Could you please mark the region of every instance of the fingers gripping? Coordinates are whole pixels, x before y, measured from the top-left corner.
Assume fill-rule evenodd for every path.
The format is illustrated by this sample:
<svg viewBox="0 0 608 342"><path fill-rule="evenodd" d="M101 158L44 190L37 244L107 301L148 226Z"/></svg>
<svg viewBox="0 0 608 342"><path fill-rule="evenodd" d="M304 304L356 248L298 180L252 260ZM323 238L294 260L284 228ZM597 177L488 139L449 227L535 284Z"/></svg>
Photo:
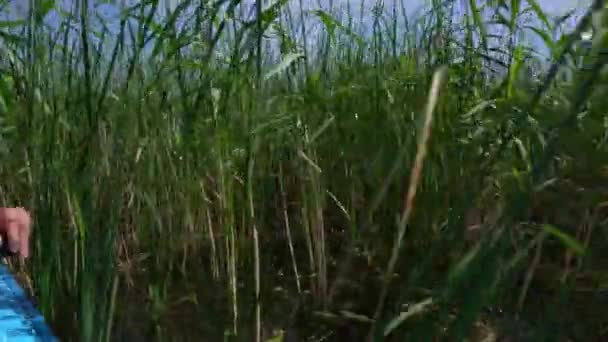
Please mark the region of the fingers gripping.
<svg viewBox="0 0 608 342"><path fill-rule="evenodd" d="M13 254L19 254L26 259L29 255L29 244L30 226L31 224L29 214L22 208L4 208L0 212L0 221L2 221L3 234L7 241L3 242L8 244L8 250Z"/></svg>
<svg viewBox="0 0 608 342"><path fill-rule="evenodd" d="M30 230L31 224L29 215L26 214L24 210L23 219L19 221L19 249L21 256L25 258L29 257L29 242Z"/></svg>
<svg viewBox="0 0 608 342"><path fill-rule="evenodd" d="M19 230L20 228L18 222L13 220L8 222L7 229L8 244L9 248L12 253L16 253L19 252L20 246L20 235Z"/></svg>

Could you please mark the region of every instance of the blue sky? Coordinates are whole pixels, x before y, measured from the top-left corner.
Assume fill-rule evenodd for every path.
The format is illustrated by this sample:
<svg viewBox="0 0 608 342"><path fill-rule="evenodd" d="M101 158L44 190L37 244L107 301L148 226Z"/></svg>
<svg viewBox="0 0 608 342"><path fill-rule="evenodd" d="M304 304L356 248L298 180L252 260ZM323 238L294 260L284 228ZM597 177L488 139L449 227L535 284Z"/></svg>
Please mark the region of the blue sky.
<svg viewBox="0 0 608 342"><path fill-rule="evenodd" d="M318 9L329 10L332 3L334 16L340 20L340 14L344 12L350 2L351 12L355 18L359 18L361 13L361 5L363 5L363 19L370 28L373 20L371 10L378 0L303 0L307 10ZM135 0L89 0L90 8L108 24L111 30L116 33L119 16L118 6L111 3L119 4L125 2L131 5L140 2ZM544 10L553 17L562 15L572 9L584 10L593 0L537 0ZM430 0L383 0L385 11L389 13L396 3L399 13L403 3L408 16L413 16L431 2ZM0 15L0 20L8 18L13 19L24 16L27 12L28 0L9 0L9 9ZM56 26L60 15L56 11L52 11L47 15L46 22L52 26ZM161 0L161 9L167 5L173 8L182 0ZM56 4L61 4L68 9L77 0L55 0ZM313 19L309 33L320 30L322 26L319 21ZM299 0L290 0L294 15L297 17ZM253 5L256 0L241 0L246 4ZM531 36L534 46L541 41ZM364 34L370 29L362 29L357 33ZM459 0L465 5L469 0ZM569 24L574 24L575 18ZM275 1L266 0L266 3Z"/></svg>
<svg viewBox="0 0 608 342"><path fill-rule="evenodd" d="M590 4L592 0L537 0L545 10L553 15L559 15L564 13L573 8L584 8ZM373 0L304 0L305 6L309 6L309 8L319 8L320 3L323 8L328 9L331 2L336 9L347 7L345 6L348 1L356 12L359 9L362 3L368 11L377 2ZM116 16L118 12L112 3L120 3L124 0L89 0L90 3L109 16ZM431 0L383 0L386 8L391 8L394 2L404 3L407 11L413 13L416 9L429 4ZM10 4L9 11L12 17L21 16L27 13L28 5L29 0L7 0ZM182 0L161 0L162 6L167 5L170 7L176 7ZM63 3L65 7L71 5L75 0L56 0L56 3ZM126 4L134 4L140 1L132 0L126 0ZM252 3L256 0L243 0L244 3ZM292 3L297 4L298 0L291 0ZM464 4L469 1L462 0Z"/></svg>

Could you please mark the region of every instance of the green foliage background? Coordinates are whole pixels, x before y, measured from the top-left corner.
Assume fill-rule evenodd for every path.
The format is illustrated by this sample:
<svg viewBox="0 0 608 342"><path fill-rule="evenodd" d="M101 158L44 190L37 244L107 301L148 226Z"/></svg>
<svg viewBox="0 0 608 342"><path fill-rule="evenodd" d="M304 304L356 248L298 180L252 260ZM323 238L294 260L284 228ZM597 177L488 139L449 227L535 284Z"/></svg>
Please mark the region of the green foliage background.
<svg viewBox="0 0 608 342"><path fill-rule="evenodd" d="M606 91L607 5L597 0L573 32L555 35L561 19L550 19L535 1L468 1L465 15L455 20L456 1L432 1L432 11L411 19L398 7L375 9L372 35L362 36L350 9L341 20L322 10L292 12L288 1L256 2L254 19L246 18L239 0L185 1L163 16L160 1L148 0L122 9L118 37L106 27L94 31L87 0L62 11L59 31L48 29L42 18L56 6L55 1L31 2L27 20L0 22L0 170L2 205L24 205L34 212L33 258L25 265L13 265L57 334L65 341L271 339L322 340L362 340L368 336L393 340L480 340L494 336L526 340L601 340L606 334L605 308L607 287L608 129ZM550 66L519 38L524 29L541 37L551 54ZM430 133L425 157L417 170L414 164L421 136ZM580 54L580 34L594 27L590 51ZM304 17L316 19L324 28L320 35L310 35ZM431 82L438 69L446 72L433 97ZM278 44L276 59L268 46L271 33ZM405 200L410 186L418 189L412 203ZM522 17L532 15L540 24L532 26ZM409 183L414 170L422 171L414 185ZM424 126L425 114L433 116L432 126Z"/></svg>

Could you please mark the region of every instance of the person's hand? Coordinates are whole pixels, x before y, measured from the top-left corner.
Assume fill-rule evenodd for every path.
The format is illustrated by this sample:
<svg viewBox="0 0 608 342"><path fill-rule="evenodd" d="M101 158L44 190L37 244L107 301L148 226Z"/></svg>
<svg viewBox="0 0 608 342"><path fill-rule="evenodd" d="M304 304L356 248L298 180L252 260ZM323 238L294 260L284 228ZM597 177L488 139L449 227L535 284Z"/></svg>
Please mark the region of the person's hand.
<svg viewBox="0 0 608 342"><path fill-rule="evenodd" d="M24 208L18 207L16 208L0 208L0 233L3 238L3 243L8 243L8 249L13 253L18 254L24 258L29 257L29 239L31 227L31 216Z"/></svg>

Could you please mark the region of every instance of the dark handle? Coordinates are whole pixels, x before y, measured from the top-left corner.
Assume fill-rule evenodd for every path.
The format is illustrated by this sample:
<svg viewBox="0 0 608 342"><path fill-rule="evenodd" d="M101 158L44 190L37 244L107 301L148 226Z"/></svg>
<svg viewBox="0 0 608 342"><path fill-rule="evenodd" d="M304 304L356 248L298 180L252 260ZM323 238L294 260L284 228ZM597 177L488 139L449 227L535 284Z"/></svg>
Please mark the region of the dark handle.
<svg viewBox="0 0 608 342"><path fill-rule="evenodd" d="M5 233L1 233L0 236L0 257L4 258L9 257L11 257L17 255L17 253L12 252L9 247L8 240L8 238Z"/></svg>

